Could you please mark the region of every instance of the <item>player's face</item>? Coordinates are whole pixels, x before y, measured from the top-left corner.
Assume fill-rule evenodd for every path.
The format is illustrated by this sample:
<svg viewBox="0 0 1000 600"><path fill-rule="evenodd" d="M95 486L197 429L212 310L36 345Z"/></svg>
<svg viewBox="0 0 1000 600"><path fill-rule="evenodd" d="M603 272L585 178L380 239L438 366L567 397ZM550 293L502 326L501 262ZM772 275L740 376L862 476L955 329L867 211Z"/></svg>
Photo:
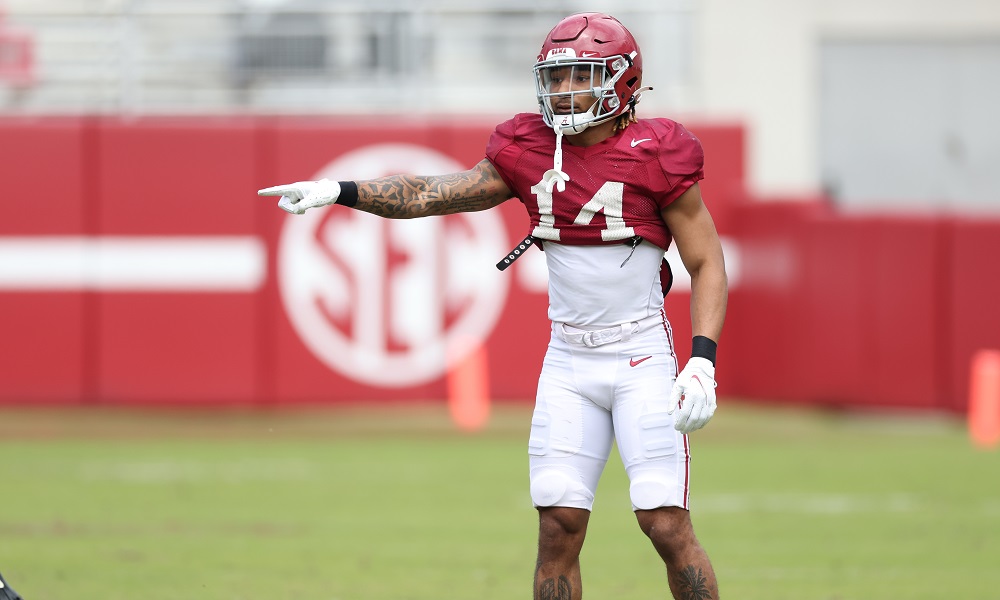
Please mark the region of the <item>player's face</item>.
<svg viewBox="0 0 1000 600"><path fill-rule="evenodd" d="M598 101L591 92L593 87L602 85L603 68L598 65L586 65L557 66L546 69L541 73L541 83L546 92L554 95L550 97L553 113L558 114L583 113L587 111Z"/></svg>

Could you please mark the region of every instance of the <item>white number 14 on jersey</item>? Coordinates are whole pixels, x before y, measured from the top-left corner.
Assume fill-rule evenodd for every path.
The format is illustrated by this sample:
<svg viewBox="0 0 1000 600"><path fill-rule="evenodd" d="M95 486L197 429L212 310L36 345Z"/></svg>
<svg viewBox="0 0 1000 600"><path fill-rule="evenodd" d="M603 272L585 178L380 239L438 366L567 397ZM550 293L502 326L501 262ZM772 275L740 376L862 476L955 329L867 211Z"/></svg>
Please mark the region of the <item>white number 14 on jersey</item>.
<svg viewBox="0 0 1000 600"><path fill-rule="evenodd" d="M574 225L589 225L597 214L603 210L606 223L605 229L601 230L602 241L624 240L635 236L634 229L626 225L623 216L623 200L624 184L620 182L606 182L596 193L588 203L584 204L574 220ZM555 224L555 217L553 211L553 193L546 190L544 180L531 187L531 192L536 195L540 221L531 234L535 237L552 241L560 241L560 233Z"/></svg>

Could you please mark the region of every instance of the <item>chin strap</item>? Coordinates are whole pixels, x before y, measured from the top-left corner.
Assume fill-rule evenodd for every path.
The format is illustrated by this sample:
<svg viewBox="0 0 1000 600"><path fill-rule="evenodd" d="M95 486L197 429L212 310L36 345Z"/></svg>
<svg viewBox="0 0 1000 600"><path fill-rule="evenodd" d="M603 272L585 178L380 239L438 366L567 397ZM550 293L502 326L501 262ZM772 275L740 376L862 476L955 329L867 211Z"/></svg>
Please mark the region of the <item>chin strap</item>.
<svg viewBox="0 0 1000 600"><path fill-rule="evenodd" d="M565 183L571 179L566 173L562 171L562 148L561 148L563 133L561 128L557 123L553 126L556 136L556 141L554 159L554 167L543 174L542 181L545 188L546 192L551 193L554 188L561 192L565 191Z"/></svg>

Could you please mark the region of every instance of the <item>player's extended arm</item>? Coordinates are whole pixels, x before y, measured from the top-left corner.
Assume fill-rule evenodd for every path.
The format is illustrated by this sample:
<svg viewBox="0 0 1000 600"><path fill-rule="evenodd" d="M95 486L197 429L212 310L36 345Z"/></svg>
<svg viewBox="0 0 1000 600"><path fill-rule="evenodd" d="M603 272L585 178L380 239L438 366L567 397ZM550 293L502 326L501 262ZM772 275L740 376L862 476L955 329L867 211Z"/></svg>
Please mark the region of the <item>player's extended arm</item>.
<svg viewBox="0 0 1000 600"><path fill-rule="evenodd" d="M470 170L446 175L428 176L396 175L376 179L353 182L307 181L263 189L257 193L263 196L281 196L277 206L288 212L301 215L307 209L337 203L387 218L410 218L486 210L504 202L513 195L492 164L485 159Z"/></svg>
<svg viewBox="0 0 1000 600"><path fill-rule="evenodd" d="M713 220L702 199L699 186L695 184L661 212L662 216L672 234L682 261L691 278L691 308L693 341L692 356L676 379L672 392L669 411L680 408L674 426L685 434L704 426L715 412L715 349L724 323L728 294L728 284L722 247Z"/></svg>

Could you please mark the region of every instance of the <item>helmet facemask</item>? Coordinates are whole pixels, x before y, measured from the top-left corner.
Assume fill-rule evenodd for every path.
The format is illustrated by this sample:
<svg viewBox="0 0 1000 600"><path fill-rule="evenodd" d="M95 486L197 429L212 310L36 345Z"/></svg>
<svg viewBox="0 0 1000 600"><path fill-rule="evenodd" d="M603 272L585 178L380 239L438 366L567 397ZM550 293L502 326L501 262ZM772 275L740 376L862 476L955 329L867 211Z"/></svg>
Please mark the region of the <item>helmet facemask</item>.
<svg viewBox="0 0 1000 600"><path fill-rule="evenodd" d="M562 53L555 58L539 61L534 68L537 96L544 122L549 126L567 135L577 134L589 127L605 122L625 112L629 107L623 106L616 92L616 86L631 64L630 57L620 56L597 58L577 59L572 49L562 49ZM579 105L585 105L596 99L587 110L579 110ZM587 100L580 102L581 96Z"/></svg>

